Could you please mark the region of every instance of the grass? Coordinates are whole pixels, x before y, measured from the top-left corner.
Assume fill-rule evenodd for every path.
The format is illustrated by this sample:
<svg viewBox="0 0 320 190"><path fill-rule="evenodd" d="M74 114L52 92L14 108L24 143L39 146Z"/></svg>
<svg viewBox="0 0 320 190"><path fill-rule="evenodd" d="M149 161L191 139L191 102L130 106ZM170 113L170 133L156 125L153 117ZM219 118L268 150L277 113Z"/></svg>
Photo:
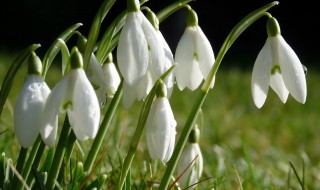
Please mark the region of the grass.
<svg viewBox="0 0 320 190"><path fill-rule="evenodd" d="M202 127L200 144L205 164L202 179L207 179L198 185L199 189L304 189L320 189L320 153L317 149L320 143L320 119L318 110L320 106L319 98L320 90L318 81L320 80L319 70L308 68L307 81L308 91L307 102L303 105L297 102L290 96L284 105L270 88L268 97L262 109L258 109L254 106L250 90L251 71L237 68L226 68L222 66L216 77L215 87L209 93L203 107L203 116L204 122ZM103 173L107 174L107 183L111 189L117 180L122 160L126 153L137 122L142 102L136 102L132 108L128 110L118 109L118 113L109 129L105 142L106 152L92 177L93 180ZM150 184L157 184L161 179L165 167L160 161L151 161L146 148L145 137L142 137L132 165L131 176L132 189L150 189ZM18 94L21 88L27 67L23 67L16 79L0 121L0 132L9 129L0 135L0 151L12 158L15 163L20 148L14 135L13 122L13 107ZM177 138L187 119L197 93L186 90L180 92L176 87L170 100L178 125L177 130ZM76 165L77 161L83 161L92 141L86 141L77 145L72 155L71 167ZM0 82L2 82L6 72L14 57L0 54ZM61 75L58 69L52 69L48 74L48 84L52 88Z"/></svg>

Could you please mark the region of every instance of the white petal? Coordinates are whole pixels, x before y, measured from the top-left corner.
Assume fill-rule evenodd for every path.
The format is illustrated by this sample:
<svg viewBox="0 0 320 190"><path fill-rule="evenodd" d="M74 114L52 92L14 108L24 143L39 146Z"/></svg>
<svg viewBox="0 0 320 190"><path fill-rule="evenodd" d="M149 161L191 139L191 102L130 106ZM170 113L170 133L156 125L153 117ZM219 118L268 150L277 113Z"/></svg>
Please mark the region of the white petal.
<svg viewBox="0 0 320 190"><path fill-rule="evenodd" d="M107 63L109 64L104 64L102 67L103 70L106 83L106 85L107 93L108 97L112 98L116 92L120 84L121 80L117 70L114 64L112 63Z"/></svg>
<svg viewBox="0 0 320 190"><path fill-rule="evenodd" d="M289 92L286 87L283 81L281 74L280 74L277 72L275 72L275 73L271 75L270 81L270 85L272 89L276 92L282 102L285 103L287 100L289 93Z"/></svg>
<svg viewBox="0 0 320 190"><path fill-rule="evenodd" d="M196 26L197 33L196 37L196 41L195 48L198 56L199 66L204 78L206 79L215 61L214 53L210 43L209 41L199 26Z"/></svg>
<svg viewBox="0 0 320 190"><path fill-rule="evenodd" d="M94 54L92 54L89 62L88 67L86 71L86 74L96 93L99 101L100 105L104 103L106 99L107 92L105 79L104 77L104 73L102 69L101 65L98 61Z"/></svg>
<svg viewBox="0 0 320 190"><path fill-rule="evenodd" d="M265 44L259 53L257 58L255 62L252 74L251 85L252 94L255 105L260 109L263 105L266 99L268 92L269 84L270 80L271 64L271 60L272 58L269 38L268 38Z"/></svg>
<svg viewBox="0 0 320 190"><path fill-rule="evenodd" d="M137 84L140 79L146 74L148 63L148 45L145 36L141 27L142 17L136 12L131 12L127 14L126 22L121 33L117 49L117 58L120 71L126 82L130 85Z"/></svg>
<svg viewBox="0 0 320 190"><path fill-rule="evenodd" d="M169 46L163 36L161 32L158 29L157 33L162 42L163 48L164 46L165 62L165 70L167 71L174 63L173 55L171 50ZM167 90L167 95L168 99L170 98L173 90L175 77L174 74L174 72L172 72L165 78L164 83L166 84Z"/></svg>
<svg viewBox="0 0 320 190"><path fill-rule="evenodd" d="M194 55L195 51L194 40L195 31L191 30L193 29L189 27L187 27L178 44L177 47L175 55L175 60L177 64L176 69L175 67L175 72L177 84L180 90L183 90L187 86L190 90L194 90L199 86L203 79L202 73L201 73L198 62L195 58Z"/></svg>
<svg viewBox="0 0 320 190"><path fill-rule="evenodd" d="M123 106L125 109L129 109L133 103L136 99L137 94L136 96L135 86L131 86L124 81L123 88L123 93L122 98Z"/></svg>
<svg viewBox="0 0 320 190"><path fill-rule="evenodd" d="M160 158L159 159L165 162L169 160L171 156L173 147L172 147L175 140L175 133L176 122L173 115L170 105L167 98L156 98L150 110L146 124L146 128L147 144L150 155L152 159Z"/></svg>
<svg viewBox="0 0 320 190"><path fill-rule="evenodd" d="M279 60L282 76L285 84L290 93L297 101L301 103L305 103L307 94L307 91L305 75L302 64L301 63L298 57L292 49L285 41L282 37L283 36L278 36L279 40Z"/></svg>
<svg viewBox="0 0 320 190"><path fill-rule="evenodd" d="M34 143L39 133L40 127L40 120L42 117L43 112L45 103L50 91L49 87L47 85L44 81L43 77L36 75L28 75L17 100L14 111L14 124L15 132L17 136L18 140L22 147L27 148Z"/></svg>
<svg viewBox="0 0 320 190"><path fill-rule="evenodd" d="M155 82L155 81L151 76L150 72L148 70L146 74L134 89L136 91L135 95L136 93L137 100L141 101L139 100L146 98L146 97L149 93L153 86Z"/></svg>
<svg viewBox="0 0 320 190"><path fill-rule="evenodd" d="M146 37L148 45L150 49L149 50L150 56L148 66L148 70L151 71L155 78L158 79L165 71L166 70L165 65L165 59L164 48L162 42L157 33L155 29L143 14L140 12L142 19L142 28Z"/></svg>
<svg viewBox="0 0 320 190"><path fill-rule="evenodd" d="M83 69L76 69L70 72L70 80L75 80L74 85L74 90L72 100L72 106L69 107L68 112L69 121L72 128L78 140L82 141L88 138L95 138L98 131L100 118L100 108L98 100L93 88L91 85L84 72Z"/></svg>
<svg viewBox="0 0 320 190"><path fill-rule="evenodd" d="M43 140L46 144L47 146L52 147L54 146L55 142L58 124L58 115L61 103L65 95L66 87L67 89L68 79L69 75L67 74L62 80L58 82L49 95L46 102L44 110L42 120L41 118L40 132Z"/></svg>

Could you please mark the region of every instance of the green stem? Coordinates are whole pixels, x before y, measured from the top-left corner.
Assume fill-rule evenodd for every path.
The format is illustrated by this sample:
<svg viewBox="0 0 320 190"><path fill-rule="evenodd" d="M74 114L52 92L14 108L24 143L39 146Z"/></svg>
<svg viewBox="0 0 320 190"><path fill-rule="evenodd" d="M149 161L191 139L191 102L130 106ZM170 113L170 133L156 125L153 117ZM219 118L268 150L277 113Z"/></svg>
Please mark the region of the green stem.
<svg viewBox="0 0 320 190"><path fill-rule="evenodd" d="M85 161L84 166L84 171L91 171L93 165L99 151L109 125L122 96L123 87L122 89L123 83L123 79L119 86L116 93L113 98L108 109L102 122L96 137L95 138L91 148Z"/></svg>
<svg viewBox="0 0 320 190"><path fill-rule="evenodd" d="M56 179L57 179L60 169L62 163L66 148L68 140L68 137L71 131L71 128L68 119L67 115L66 117L60 134L60 137L57 146L53 161L48 175L48 180L46 184L46 189L50 190L54 188Z"/></svg>
<svg viewBox="0 0 320 190"><path fill-rule="evenodd" d="M185 7L186 4L192 1L193 0L180 0L168 6L157 13L157 17L158 17L160 23L172 14L184 7Z"/></svg>
<svg viewBox="0 0 320 190"><path fill-rule="evenodd" d="M38 149L37 153L32 165L34 168L38 168L41 159L46 146L44 142L42 140ZM31 185L34 178L34 175L28 175L27 180L27 184ZM31 168L30 166L29 173L30 173Z"/></svg>
<svg viewBox="0 0 320 190"><path fill-rule="evenodd" d="M23 168L25 159L27 154L27 150L29 149L21 147L17 163L16 167L17 173L18 171L21 175L21 172ZM15 174L13 181L12 189L15 189L17 186L19 182L18 178Z"/></svg>
<svg viewBox="0 0 320 190"><path fill-rule="evenodd" d="M36 156L41 142L41 138L40 135L39 135L36 140L29 155L28 159L22 171L22 173L21 175L23 179L27 179L29 175L32 165ZM16 189L22 189L22 183L19 183Z"/></svg>
<svg viewBox="0 0 320 190"><path fill-rule="evenodd" d="M199 95L197 98L192 110L184 127L182 131L171 158L168 163L166 170L159 186L159 190L163 190L167 188L169 184L171 177L180 157L193 125L201 108L203 103L210 88L210 85L224 56L233 43L239 36L243 32L257 20L261 17L265 15L265 12L273 6L278 4L278 2L272 2L251 13L238 23L228 35L219 52L213 67L211 70L209 75L202 87Z"/></svg>

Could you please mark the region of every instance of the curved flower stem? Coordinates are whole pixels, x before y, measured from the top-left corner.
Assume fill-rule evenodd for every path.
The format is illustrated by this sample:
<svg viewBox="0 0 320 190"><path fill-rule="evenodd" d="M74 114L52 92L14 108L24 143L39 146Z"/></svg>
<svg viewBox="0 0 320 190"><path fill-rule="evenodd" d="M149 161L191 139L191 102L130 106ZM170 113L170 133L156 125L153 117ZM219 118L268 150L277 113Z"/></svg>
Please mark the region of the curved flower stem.
<svg viewBox="0 0 320 190"><path fill-rule="evenodd" d="M123 79L119 86L116 93L113 98L103 120L101 124L98 132L96 137L95 138L90 150L85 161L84 166L84 171L91 171L93 165L98 153L105 136L106 132L108 128L112 118L119 103L122 95L123 87L122 89L123 83Z"/></svg>
<svg viewBox="0 0 320 190"><path fill-rule="evenodd" d="M19 155L16 167L17 172L21 173L23 168L25 159L27 154L28 149L26 148L21 147L19 154ZM12 189L15 189L17 187L18 183L18 178L15 174L12 185Z"/></svg>
<svg viewBox="0 0 320 190"><path fill-rule="evenodd" d="M58 142L55 154L53 160L50 170L48 174L48 180L46 184L46 189L50 190L54 188L56 179L57 179L60 169L62 163L66 148L68 140L68 137L71 131L71 128L68 119L67 115L65 118L65 120L61 131L61 135Z"/></svg>
<svg viewBox="0 0 320 190"><path fill-rule="evenodd" d="M40 135L39 135L36 140L32 148L26 163L22 171L22 173L21 175L23 179L27 179L31 170L32 164L33 164L36 157L38 157L38 153L42 153L40 154L42 155L44 148L41 148L41 144L45 144L41 141L41 139ZM22 189L22 183L19 183L16 189Z"/></svg>
<svg viewBox="0 0 320 190"><path fill-rule="evenodd" d="M266 11L279 3L275 1L264 6L249 14L234 27L227 37L222 46L218 54L215 62L213 68L212 68L208 77L202 87L200 93L197 98L192 110L184 127L182 131L179 139L177 143L172 156L168 163L166 170L159 186L159 190L163 190L167 188L169 184L170 179L177 164L187 140L193 125L201 108L203 103L210 88L210 85L224 56L233 43L239 36L243 32L257 20L263 16L264 16Z"/></svg>

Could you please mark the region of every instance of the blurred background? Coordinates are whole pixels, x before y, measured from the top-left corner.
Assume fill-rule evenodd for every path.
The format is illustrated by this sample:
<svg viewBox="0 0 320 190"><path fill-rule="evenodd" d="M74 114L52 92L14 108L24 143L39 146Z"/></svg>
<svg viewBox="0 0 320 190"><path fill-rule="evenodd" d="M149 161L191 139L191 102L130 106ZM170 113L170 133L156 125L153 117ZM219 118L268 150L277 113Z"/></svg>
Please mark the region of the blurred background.
<svg viewBox="0 0 320 190"><path fill-rule="evenodd" d="M93 19L97 11L103 0L97 0L95 1L87 0L12 0L10 1L0 1L0 52L5 51L9 53L17 51L24 48L33 43L40 43L43 47L37 50L38 53L44 52L58 35L68 27L78 22L83 23L83 27L79 28L80 32L87 36ZM278 19L285 40L289 43L299 56L303 64L307 66L315 64L314 59L319 51L316 41L319 42L318 32L317 28L319 25L317 13L317 7L313 1L298 1L282 0L279 5L271 9L270 13ZM224 40L235 24L248 14L258 8L273 1L258 0L260 1L249 0L235 1L210 1L199 0L189 3L198 14L200 26L208 37L216 55ZM267 36L265 27L266 17L259 20L255 25L250 28L239 38L226 56L225 60L237 65L240 62L251 67ZM159 26L174 53L178 41L182 34L185 27L184 11L183 9L170 17ZM101 30L102 33L115 16L125 9L126 5L126 0L120 0L115 3L114 7L104 22ZM150 7L156 13L165 6L175 1L172 0L150 0L145 5Z"/></svg>

